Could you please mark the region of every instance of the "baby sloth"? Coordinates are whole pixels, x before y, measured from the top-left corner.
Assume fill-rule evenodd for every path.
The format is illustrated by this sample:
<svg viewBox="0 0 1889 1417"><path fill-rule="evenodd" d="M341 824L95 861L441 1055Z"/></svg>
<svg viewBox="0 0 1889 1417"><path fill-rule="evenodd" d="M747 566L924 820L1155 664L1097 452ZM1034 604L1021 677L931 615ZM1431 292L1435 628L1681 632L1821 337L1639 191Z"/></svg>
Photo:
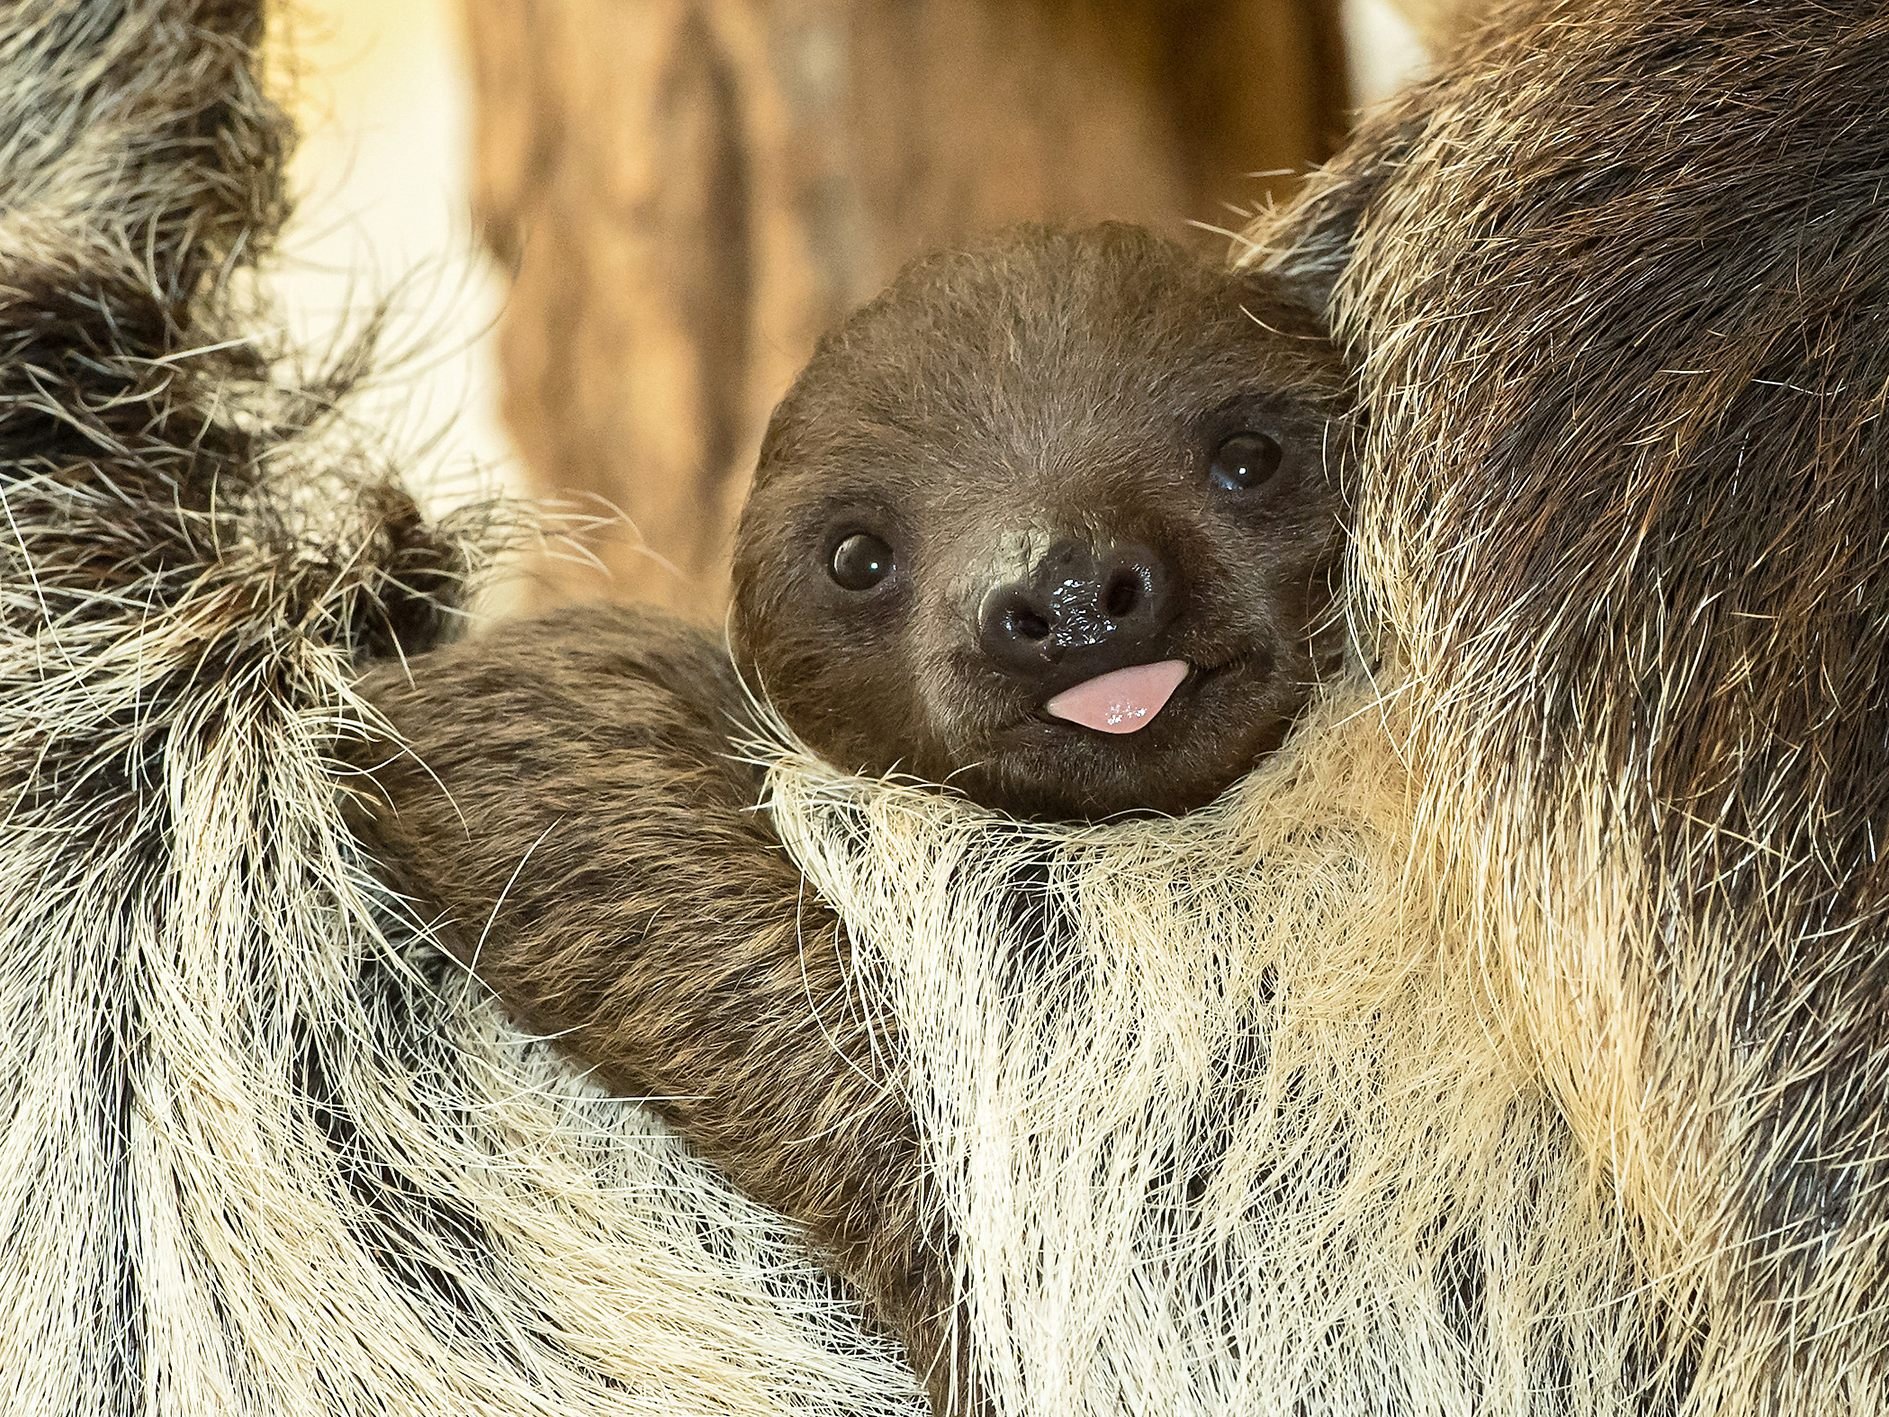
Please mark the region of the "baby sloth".
<svg viewBox="0 0 1889 1417"><path fill-rule="evenodd" d="M914 773L1020 815L1089 818L1130 811L1183 812L1207 801L1279 744L1343 642L1329 615L1344 538L1338 464L1348 445L1348 379L1316 313L1270 275L1209 264L1138 227L1112 223L1072 232L1026 227L970 249L926 256L824 340L773 416L737 537L733 639L740 668L802 739L843 770Z"/></svg>
<svg viewBox="0 0 1889 1417"><path fill-rule="evenodd" d="M1348 441L1347 379L1313 312L1274 276L1226 271L1129 226L1067 233L1031 229L922 261L825 341L773 418L739 537L734 637L741 665L803 739L844 769L912 771L1022 814L1080 817L1199 806L1279 743L1343 642L1325 626L1344 540L1337 476ZM861 984L845 925L812 893L755 804L764 784L731 740L747 734L740 684L720 642L663 617L594 606L511 624L371 678L365 690L403 746L372 738L354 747L385 801L363 800L361 830L389 878L424 907L442 941L534 1031L557 1040L614 1090L643 1098L747 1193L793 1220L904 1346L940 1412L983 1412L967 1318L957 1309L958 1246L909 1099L896 1018Z"/></svg>

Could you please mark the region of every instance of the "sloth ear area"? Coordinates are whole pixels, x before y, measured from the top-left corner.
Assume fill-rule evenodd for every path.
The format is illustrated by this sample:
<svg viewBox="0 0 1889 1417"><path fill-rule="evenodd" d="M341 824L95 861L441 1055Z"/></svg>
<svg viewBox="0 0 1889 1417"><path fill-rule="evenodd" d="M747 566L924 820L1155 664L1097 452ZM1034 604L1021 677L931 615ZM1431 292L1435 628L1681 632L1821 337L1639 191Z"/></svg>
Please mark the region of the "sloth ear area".
<svg viewBox="0 0 1889 1417"><path fill-rule="evenodd" d="M1322 344L1329 340L1329 329L1318 287L1308 279L1293 277L1277 271L1247 267L1234 272L1242 309L1248 317L1272 334L1288 338L1315 340Z"/></svg>

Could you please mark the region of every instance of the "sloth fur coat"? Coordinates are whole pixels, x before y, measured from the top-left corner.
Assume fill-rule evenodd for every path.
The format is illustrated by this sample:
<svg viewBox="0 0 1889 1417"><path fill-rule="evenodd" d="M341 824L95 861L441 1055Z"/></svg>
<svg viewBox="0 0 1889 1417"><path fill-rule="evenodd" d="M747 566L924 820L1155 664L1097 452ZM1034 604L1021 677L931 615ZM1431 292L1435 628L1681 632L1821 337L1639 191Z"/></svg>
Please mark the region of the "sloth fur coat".
<svg viewBox="0 0 1889 1417"><path fill-rule="evenodd" d="M853 986L897 1028L840 1039L911 1107L982 1401L994 1414L1839 1413L1889 1411L1889 952L1889 502L1889 16L1872 0L1514 0L1459 36L1431 78L1374 119L1246 253L1326 281L1369 417L1351 578L1355 627L1378 668L1334 687L1284 751L1212 810L1176 823L1025 829L924 791L837 778L781 741L760 743L773 826L850 941ZM395 900L350 815L340 759L372 713L355 686L363 665L430 647L501 529L490 512L430 524L334 412L368 355L318 370L271 343L253 275L281 218L285 123L258 87L259 5L242 0L47 0L0 9L0 782L0 1386L22 1414L890 1414L922 1411L918 1385L863 1303L803 1251L797 1233L641 1108L611 1099L426 941L426 902Z"/></svg>

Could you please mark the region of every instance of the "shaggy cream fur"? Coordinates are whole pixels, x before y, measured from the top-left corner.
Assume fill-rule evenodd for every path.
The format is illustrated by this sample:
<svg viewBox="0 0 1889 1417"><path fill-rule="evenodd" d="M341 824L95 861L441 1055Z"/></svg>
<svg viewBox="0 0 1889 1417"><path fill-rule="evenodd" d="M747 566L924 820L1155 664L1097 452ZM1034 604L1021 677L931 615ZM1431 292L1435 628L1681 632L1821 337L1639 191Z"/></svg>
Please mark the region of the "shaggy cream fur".
<svg viewBox="0 0 1889 1417"><path fill-rule="evenodd" d="M1213 808L1186 818L1071 829L1023 826L927 791L835 778L807 757L779 759L769 803L795 857L844 916L904 1029L930 1152L963 1245L962 1274L991 1400L1005 1413L1616 1413L1658 1390L1656 1322L1630 1255L1628 1228L1510 1035L1482 962L1443 921L1427 869L1407 856L1415 792L1370 689L1341 686L1281 753Z"/></svg>
<svg viewBox="0 0 1889 1417"><path fill-rule="evenodd" d="M383 554L380 488L282 466L214 516L135 503L138 488L105 481L6 489L14 536L0 580L9 613L0 659L0 766L11 810L0 843L0 1238L0 1364L12 1411L271 1414L910 1413L912 1382L768 1215L740 1197L639 1110L589 1090L544 1044L519 1036L463 973L406 944L342 820L331 745L357 716L349 654L332 637ZM60 546L122 544L135 516L138 531L200 544L205 560L154 555L150 572L104 591L74 590Z"/></svg>
<svg viewBox="0 0 1889 1417"><path fill-rule="evenodd" d="M465 573L504 537L504 518L476 509L432 528L334 409L365 357L315 375L269 342L247 269L281 212L275 177L287 130L255 83L257 7L181 0L52 0L0 9L0 788L0 1407L26 1417L128 1413L273 1417L435 1417L439 1414L912 1414L914 1382L770 1216L736 1194L636 1107L601 1097L538 1041L520 1037L465 975L414 944L344 823L332 753L362 717L352 686L363 658L422 647L437 635Z"/></svg>

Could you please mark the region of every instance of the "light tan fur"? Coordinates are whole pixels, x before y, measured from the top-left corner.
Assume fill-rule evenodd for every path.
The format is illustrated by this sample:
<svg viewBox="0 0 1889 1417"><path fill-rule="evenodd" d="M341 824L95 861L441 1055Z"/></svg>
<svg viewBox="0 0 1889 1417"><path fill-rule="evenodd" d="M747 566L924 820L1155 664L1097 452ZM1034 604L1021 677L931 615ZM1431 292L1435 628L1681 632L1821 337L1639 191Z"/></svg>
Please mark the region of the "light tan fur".
<svg viewBox="0 0 1889 1417"><path fill-rule="evenodd" d="M993 1412L1093 1413L1532 1412L1578 1360L1581 1382L1553 1398L1555 1411L1618 1413L1658 1390L1658 1296L1633 1261L1633 1229L1544 1089L1472 937L1441 915L1429 863L1408 854L1420 792L1392 751L1400 728L1365 687L1340 687L1277 756L1214 807L1183 819L1070 829L1013 823L926 790L840 780L807 757L781 758L770 777L770 808L791 850L838 911L902 1028L928 1153L962 1242L961 1274Z"/></svg>

